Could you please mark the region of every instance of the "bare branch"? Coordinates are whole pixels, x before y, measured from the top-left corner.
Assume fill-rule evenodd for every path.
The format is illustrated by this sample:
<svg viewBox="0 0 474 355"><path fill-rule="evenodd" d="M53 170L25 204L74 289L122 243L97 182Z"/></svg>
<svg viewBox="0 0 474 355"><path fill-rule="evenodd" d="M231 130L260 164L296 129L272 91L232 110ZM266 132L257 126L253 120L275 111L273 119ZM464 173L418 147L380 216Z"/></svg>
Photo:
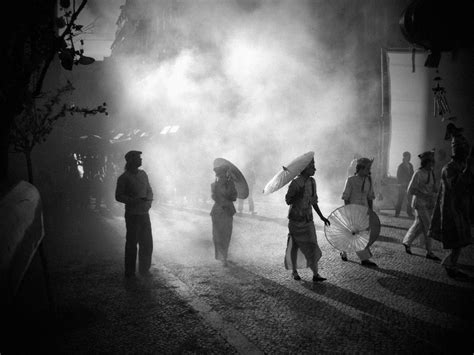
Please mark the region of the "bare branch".
<svg viewBox="0 0 474 355"><path fill-rule="evenodd" d="M50 53L47 57L43 66L38 80L36 84L35 89L33 93L33 98L39 95L42 89L43 83L50 66L56 54L57 50L56 46L54 46ZM85 6L88 0L83 0L77 10L73 13L69 22L66 28L63 32L59 38L60 40L64 40L67 35L71 33L74 23L81 12Z"/></svg>

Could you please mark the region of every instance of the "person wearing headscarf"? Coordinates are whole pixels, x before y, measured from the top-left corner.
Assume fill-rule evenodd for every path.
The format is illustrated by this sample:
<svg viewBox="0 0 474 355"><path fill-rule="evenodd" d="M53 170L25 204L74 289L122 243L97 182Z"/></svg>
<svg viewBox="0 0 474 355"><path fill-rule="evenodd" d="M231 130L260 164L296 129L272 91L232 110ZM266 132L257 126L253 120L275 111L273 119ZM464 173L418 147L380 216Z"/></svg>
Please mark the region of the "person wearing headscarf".
<svg viewBox="0 0 474 355"><path fill-rule="evenodd" d="M353 158L350 163L347 169L347 177L354 175L354 172L355 174L358 159L362 158L362 157L359 153L355 153L353 156Z"/></svg>
<svg viewBox="0 0 474 355"><path fill-rule="evenodd" d="M223 266L227 266L228 251L232 234L233 224L233 216L236 212L233 202L237 200L237 192L234 181L230 177L229 172L229 166L225 165L214 167L216 179L211 185L211 197L215 202L210 213L212 220L212 229L213 241L215 249L215 259L222 261Z"/></svg>
<svg viewBox="0 0 474 355"><path fill-rule="evenodd" d="M375 195L370 171L373 160L364 157L357 159L355 174L347 178L342 196L345 205L356 204L366 206L371 210L373 209L373 200L375 199ZM369 246L368 246L361 251L357 251L356 254L361 261L361 265L372 267L376 267L378 265L369 259L372 255ZM348 260L346 251L342 251L340 255L343 262Z"/></svg>
<svg viewBox="0 0 474 355"><path fill-rule="evenodd" d="M408 186L408 192L413 195L412 206L415 212L415 219L412 225L407 232L402 242L407 254L412 254L411 247L412 243L420 234L424 235L426 254L426 258L437 261L441 260L432 252L432 239L428 235L431 218L435 204L437 189L437 185L433 169L435 164L435 158L434 151L427 151L417 156L421 159L421 166L414 174Z"/></svg>
<svg viewBox="0 0 474 355"><path fill-rule="evenodd" d="M313 273L312 282L318 282L327 280L319 274L318 263L322 255L322 253L318 245L312 210L313 208L325 225L330 226L329 220L323 216L318 205L318 198L315 179L312 177L316 170L313 158L305 168L296 178L291 181L285 199L286 203L290 206L288 216L289 221L288 224L289 231L287 247L287 252L285 258L285 269L292 268L292 275L295 280L302 280L297 271L298 265L298 252L300 250L306 260L306 267L309 267Z"/></svg>
<svg viewBox="0 0 474 355"><path fill-rule="evenodd" d="M469 146L463 137L461 138L452 136L452 154L451 161L444 166L441 172L441 182L437 200L431 222L429 234L432 238L442 242L444 249L448 249L449 253L444 257L441 263L450 278L464 278L468 276L458 269L458 260L460 256L462 248L473 243L471 232L471 213L474 206L472 205L474 190L474 153L472 147L469 154Z"/></svg>

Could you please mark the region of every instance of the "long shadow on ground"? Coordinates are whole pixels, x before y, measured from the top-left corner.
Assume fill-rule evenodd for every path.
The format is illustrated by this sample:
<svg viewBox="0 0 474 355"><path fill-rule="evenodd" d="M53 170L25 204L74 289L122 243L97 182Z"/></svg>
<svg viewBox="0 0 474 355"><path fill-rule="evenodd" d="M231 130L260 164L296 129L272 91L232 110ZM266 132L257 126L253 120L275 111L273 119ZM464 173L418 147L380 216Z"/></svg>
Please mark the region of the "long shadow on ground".
<svg viewBox="0 0 474 355"><path fill-rule="evenodd" d="M379 268L375 270L388 276L378 278L378 283L389 291L394 294L436 310L447 313L468 321L474 319L474 289L452 285L431 280L414 275L395 270ZM444 272L441 267L439 272Z"/></svg>
<svg viewBox="0 0 474 355"><path fill-rule="evenodd" d="M280 338L285 352L312 352L316 351L383 353L389 352L414 353L436 353L449 352L454 342L466 351L470 346L467 339L468 329L447 330L444 326L425 322L386 305L326 282L322 283L303 282L302 286L323 297L320 301L285 287L280 284L260 276L233 263L226 271L210 271L188 269L186 277L192 277L197 293L208 300L211 306L263 351L271 353L276 350L273 344L275 337ZM323 299L328 298L357 311L358 316L354 317L342 307L334 306ZM196 282L195 276L206 274L201 282ZM233 279L226 279L226 272L231 275Z"/></svg>

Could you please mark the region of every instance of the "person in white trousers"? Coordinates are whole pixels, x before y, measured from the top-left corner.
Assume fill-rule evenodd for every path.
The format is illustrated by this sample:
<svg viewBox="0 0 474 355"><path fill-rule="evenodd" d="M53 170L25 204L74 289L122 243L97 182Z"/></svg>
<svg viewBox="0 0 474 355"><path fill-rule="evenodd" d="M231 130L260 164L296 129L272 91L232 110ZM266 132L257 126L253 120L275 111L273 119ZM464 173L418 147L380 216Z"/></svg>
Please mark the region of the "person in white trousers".
<svg viewBox="0 0 474 355"><path fill-rule="evenodd" d="M421 159L421 166L414 174L408 186L408 193L414 196L412 202L412 206L415 212L415 219L412 225L407 232L402 242L406 253L412 254L411 247L414 240L422 234L424 235L426 254L426 258L440 262L440 258L435 255L432 251L432 239L428 235L431 219L435 206L437 191L437 186L433 169L435 164L434 151L427 151L417 156Z"/></svg>

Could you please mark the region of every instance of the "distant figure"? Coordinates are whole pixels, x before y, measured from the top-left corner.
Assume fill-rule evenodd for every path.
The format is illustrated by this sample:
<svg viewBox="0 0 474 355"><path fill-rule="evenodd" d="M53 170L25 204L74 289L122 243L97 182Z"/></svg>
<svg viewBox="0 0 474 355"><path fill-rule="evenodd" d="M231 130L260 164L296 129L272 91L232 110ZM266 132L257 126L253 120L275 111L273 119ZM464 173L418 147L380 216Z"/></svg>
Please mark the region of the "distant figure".
<svg viewBox="0 0 474 355"><path fill-rule="evenodd" d="M411 205L412 196L407 193L408 186L414 173L414 169L412 164L410 162L411 158L411 154L407 151L403 153L402 163L398 166L397 173L397 182L399 186L398 197L395 210L395 217L399 217L402 205L406 200L406 209L408 217L413 217Z"/></svg>
<svg viewBox="0 0 474 355"><path fill-rule="evenodd" d="M405 249L406 253L411 254L411 244L420 234L424 234L426 253L426 258L439 261L440 260L432 251L432 239L428 236L428 232L430 225L431 216L434 209L437 190L437 186L433 170L435 162L434 155L434 151L427 151L418 156L421 160L421 166L414 174L408 186L408 192L414 196L412 203L415 213L415 218L414 222L407 232L402 242Z"/></svg>
<svg viewBox="0 0 474 355"><path fill-rule="evenodd" d="M151 225L149 214L153 198L153 193L146 172L138 168L142 165L141 151L132 151L125 154L126 165L125 166L125 172L118 177L117 182L115 197L117 201L125 204L126 239L125 250L125 277L129 278L135 276L137 253L137 245L139 246L138 255L139 273L143 276L151 276L150 272L153 244Z"/></svg>
<svg viewBox="0 0 474 355"><path fill-rule="evenodd" d="M474 186L474 153L472 149L470 153L468 153L469 146L466 141L453 135L451 144L452 154L452 158L450 162L443 167L441 174L441 183L437 201L431 221L429 235L433 238L442 242L444 249L450 249L449 254L443 259L442 263L449 277L456 278L465 278L468 276L459 270L457 264L462 248L472 243L471 226L472 201L472 197Z"/></svg>
<svg viewBox="0 0 474 355"><path fill-rule="evenodd" d="M114 200L113 182L117 177L119 172L118 168L112 159L112 154L110 154L105 156L104 179L103 177L104 183L104 200L106 208L110 211L114 211L116 202Z"/></svg>
<svg viewBox="0 0 474 355"><path fill-rule="evenodd" d="M215 202L210 213L212 220L212 227L213 241L215 248L215 259L222 261L223 266L227 266L228 251L232 234L233 222L233 216L236 212L233 202L237 197L237 191L234 183L229 174L228 175L229 166L222 165L214 168L216 178L215 182L211 184L211 197Z"/></svg>
<svg viewBox="0 0 474 355"><path fill-rule="evenodd" d="M316 171L313 159L308 165L290 184L285 198L286 202L290 206L288 218L289 238L288 243L291 243L291 259L292 275L295 280L302 280L297 271L297 253L299 248L307 260L307 266L312 270L313 274L312 282L317 282L327 280L318 273L318 262L323 254L318 245L312 212L312 207L316 212L325 225L330 226L329 220L323 216L318 205L318 199L315 180L312 177Z"/></svg>
<svg viewBox="0 0 474 355"><path fill-rule="evenodd" d="M244 169L244 176L247 182L249 190L249 194L246 200L248 201L249 211L252 215L256 214L254 207L253 192L256 181L255 165L255 161L253 160L248 163ZM239 213L243 213L244 199L238 199L238 205L237 209Z"/></svg>
<svg viewBox="0 0 474 355"><path fill-rule="evenodd" d="M359 153L355 153L352 160L349 165L348 170L347 168L347 173L346 177L353 176L356 172L356 168L358 159L362 158L362 157Z"/></svg>
<svg viewBox="0 0 474 355"><path fill-rule="evenodd" d="M365 206L372 210L373 208L373 200L375 199L375 195L370 171L373 160L364 157L358 159L356 165L355 174L347 178L342 196L345 205L354 204ZM361 261L362 266L377 267L377 264L368 259L373 256L368 246L362 250L355 253ZM348 260L346 252L342 251L340 254L342 260L346 261Z"/></svg>
<svg viewBox="0 0 474 355"><path fill-rule="evenodd" d="M85 170L85 176L89 185L89 196L94 199L94 209L100 211L103 198L103 194L102 187L104 179L104 157L98 154L93 154L88 156L84 163L88 164L84 166Z"/></svg>

